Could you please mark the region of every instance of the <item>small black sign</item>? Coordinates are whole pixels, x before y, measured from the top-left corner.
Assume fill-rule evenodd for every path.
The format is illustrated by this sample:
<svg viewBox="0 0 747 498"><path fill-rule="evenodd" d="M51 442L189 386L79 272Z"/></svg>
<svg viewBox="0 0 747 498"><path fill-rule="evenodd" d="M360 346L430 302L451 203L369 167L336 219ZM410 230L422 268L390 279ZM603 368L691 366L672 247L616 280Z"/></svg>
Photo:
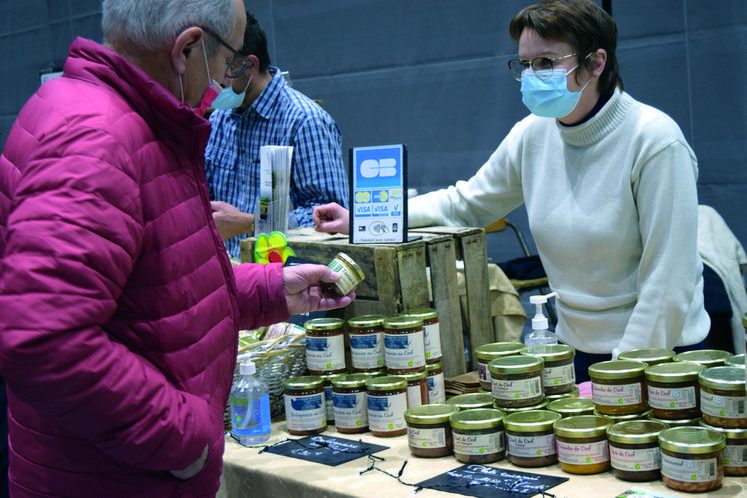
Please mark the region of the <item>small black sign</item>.
<svg viewBox="0 0 747 498"><path fill-rule="evenodd" d="M467 464L419 483L419 487L483 498L507 498L530 497L540 493L569 480L569 478L537 474L476 464Z"/></svg>
<svg viewBox="0 0 747 498"><path fill-rule="evenodd" d="M376 445L360 441L328 436L319 434L298 439L291 439L284 443L269 447L266 451L272 453L328 465L334 466L385 450L387 446Z"/></svg>

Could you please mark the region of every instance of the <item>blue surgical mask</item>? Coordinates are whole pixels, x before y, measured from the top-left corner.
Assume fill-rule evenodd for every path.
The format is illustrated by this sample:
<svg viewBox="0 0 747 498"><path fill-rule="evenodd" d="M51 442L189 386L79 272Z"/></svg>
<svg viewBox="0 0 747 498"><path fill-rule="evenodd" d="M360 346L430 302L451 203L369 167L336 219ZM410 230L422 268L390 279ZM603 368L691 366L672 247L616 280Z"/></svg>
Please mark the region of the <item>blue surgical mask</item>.
<svg viewBox="0 0 747 498"><path fill-rule="evenodd" d="M225 110L238 108L243 102L249 85L252 79L252 75L250 73L249 79L243 91L238 94L233 91L232 85L230 85L221 91L221 92L212 102L212 107L215 109L223 109Z"/></svg>
<svg viewBox="0 0 747 498"><path fill-rule="evenodd" d="M540 79L534 71L530 69L524 71L521 83L522 101L532 113L540 117L561 118L571 113L578 103L580 97L588 82L577 92L570 92L567 88L567 77L576 67L568 71L558 70L546 70L542 76L549 75L548 79Z"/></svg>

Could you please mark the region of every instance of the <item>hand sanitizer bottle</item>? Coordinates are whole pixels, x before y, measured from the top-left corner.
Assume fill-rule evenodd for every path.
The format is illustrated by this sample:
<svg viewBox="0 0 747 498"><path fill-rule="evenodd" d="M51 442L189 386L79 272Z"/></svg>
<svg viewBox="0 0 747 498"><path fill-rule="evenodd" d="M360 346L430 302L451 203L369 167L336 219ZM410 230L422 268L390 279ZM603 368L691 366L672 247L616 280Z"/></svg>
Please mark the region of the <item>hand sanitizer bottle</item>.
<svg viewBox="0 0 747 498"><path fill-rule="evenodd" d="M543 305L547 302L550 297L557 297L557 293L553 292L546 295L536 295L530 296L530 302L536 305L536 313L532 320L532 332L525 337L525 342L530 353L533 347L543 345L554 344L558 344L558 340L556 335L548 329L548 320L543 314Z"/></svg>
<svg viewBox="0 0 747 498"><path fill-rule="evenodd" d="M268 389L260 380L255 377L256 367L250 360L245 360L240 365L240 377L232 388L229 401L230 405L232 428L232 434L244 445L260 444L268 440L271 434L271 421Z"/></svg>

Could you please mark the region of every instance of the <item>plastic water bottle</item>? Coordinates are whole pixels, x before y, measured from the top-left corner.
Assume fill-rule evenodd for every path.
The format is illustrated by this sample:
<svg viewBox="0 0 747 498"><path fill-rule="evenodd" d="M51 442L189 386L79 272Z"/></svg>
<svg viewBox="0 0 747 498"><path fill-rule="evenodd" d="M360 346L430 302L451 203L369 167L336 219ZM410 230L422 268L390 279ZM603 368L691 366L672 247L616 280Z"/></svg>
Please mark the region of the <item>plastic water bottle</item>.
<svg viewBox="0 0 747 498"><path fill-rule="evenodd" d="M253 362L246 360L240 364L240 376L232 388L229 401L230 405L232 426L232 433L242 444L249 445L260 444L268 440L271 434L271 420L268 388L255 376L256 368Z"/></svg>

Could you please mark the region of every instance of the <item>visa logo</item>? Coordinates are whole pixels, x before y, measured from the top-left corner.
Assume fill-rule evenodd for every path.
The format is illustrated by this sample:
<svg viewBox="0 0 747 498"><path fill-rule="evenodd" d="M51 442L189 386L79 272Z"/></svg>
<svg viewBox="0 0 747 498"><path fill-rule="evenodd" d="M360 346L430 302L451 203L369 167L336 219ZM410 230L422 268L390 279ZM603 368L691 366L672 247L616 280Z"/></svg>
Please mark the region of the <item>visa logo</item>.
<svg viewBox="0 0 747 498"><path fill-rule="evenodd" d="M372 211L372 209L371 205L356 205L355 208L355 214L358 215L371 215Z"/></svg>
<svg viewBox="0 0 747 498"><path fill-rule="evenodd" d="M385 177L391 177L396 176L397 172L396 166L397 162L395 158L384 158L379 160L369 159L363 161L360 166L360 170L362 177L366 178Z"/></svg>
<svg viewBox="0 0 747 498"><path fill-rule="evenodd" d="M374 208L374 213L379 214L384 214L388 212L388 206L384 205L375 205Z"/></svg>

